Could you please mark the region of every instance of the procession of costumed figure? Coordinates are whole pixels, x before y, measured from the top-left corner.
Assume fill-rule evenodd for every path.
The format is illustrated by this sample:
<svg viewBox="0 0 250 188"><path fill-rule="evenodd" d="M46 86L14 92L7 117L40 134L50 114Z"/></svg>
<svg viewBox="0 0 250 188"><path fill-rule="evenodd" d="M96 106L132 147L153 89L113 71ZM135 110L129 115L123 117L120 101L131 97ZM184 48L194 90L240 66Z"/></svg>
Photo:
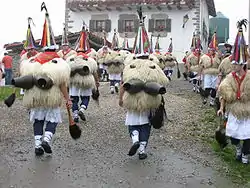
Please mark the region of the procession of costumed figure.
<svg viewBox="0 0 250 188"><path fill-rule="evenodd" d="M200 61L201 70L200 71L200 75L203 74L204 88L204 90L200 90L203 92L200 92L203 98L203 104L206 104L209 96L210 94L210 106L214 106L215 102L216 92L216 88L217 76L219 72L218 66L219 67L221 61L220 60L218 52L216 52L218 48L218 43L216 35L216 32L214 32L211 41L209 45L208 53L201 56Z"/></svg>
<svg viewBox="0 0 250 188"><path fill-rule="evenodd" d="M26 40L23 46L25 51L22 52L24 53L21 53L19 68L19 72L18 72L20 76L20 68L22 61L27 60L32 57L33 58L39 54L37 50L36 52L37 47L36 47L34 38L32 33L30 24L32 20L32 19L30 16L28 19L28 27L26 35ZM22 88L20 91L21 96L22 95L24 94L24 90Z"/></svg>
<svg viewBox="0 0 250 188"><path fill-rule="evenodd" d="M87 26L84 21L83 24L82 31L86 32L86 36L87 36L86 40L88 41L85 46L86 50L85 48L84 52L88 57L94 58L92 59L97 60L97 53L95 49L91 48L90 48L89 33L87 29ZM81 39L81 35L76 42L75 51L79 48L80 43L79 40Z"/></svg>
<svg viewBox="0 0 250 188"><path fill-rule="evenodd" d="M99 67L99 76L103 82L104 80L108 81L107 67L105 63L105 60L108 53L112 51L111 50L107 45L106 33L104 32L103 31L104 36L103 39L104 43L103 47L98 50L97 53L97 60Z"/></svg>
<svg viewBox="0 0 250 188"><path fill-rule="evenodd" d="M226 77L221 83L218 90L220 98L221 105L220 110L217 112L219 116L224 114L224 107L228 114L228 118L226 126L226 136L230 137L231 143L235 146L236 152L236 160L238 160L245 164L249 163L250 141L250 74L246 67L248 56L246 43L243 34L243 29L242 27L247 25L247 20L245 19L238 22L238 32L235 41L233 49L234 49L232 57L233 71L229 74ZM243 141L243 144L240 142Z"/></svg>
<svg viewBox="0 0 250 188"><path fill-rule="evenodd" d="M132 145L129 151L128 155L131 156L135 155L138 149L139 159L143 159L147 158L146 148L149 140L151 128L150 119L150 114L161 105L162 101L162 96L166 91L165 87L168 82L168 80L164 73L161 69L157 64L158 62L157 58L151 58L152 54L150 54L150 48L148 36L144 24L144 17L142 15L141 7L138 11L140 23L134 45L134 54L128 57L125 61L125 67L123 73L122 84L120 90L119 105L127 109L125 124L128 128L130 137L132 141Z"/></svg>
<svg viewBox="0 0 250 188"><path fill-rule="evenodd" d="M88 56L84 53L89 51L90 47L89 48L88 34L84 25L80 34L78 42L76 46L77 55L74 55L68 58L67 61L71 68L70 82L69 93L73 103L72 108L75 123L79 121L79 117L84 121L86 121L85 112L87 110L92 93L98 89L99 85L99 81L97 72L98 70L97 62L92 58ZM81 99L80 107L78 104Z"/></svg>
<svg viewBox="0 0 250 188"><path fill-rule="evenodd" d="M38 53L38 51L36 51L37 47L36 47L34 38L32 32L30 24L32 20L32 19L30 16L28 19L28 27L26 35L26 40L23 46L25 51L22 51L24 52L20 54L20 63L24 60L26 60L37 55Z"/></svg>
<svg viewBox="0 0 250 188"><path fill-rule="evenodd" d="M30 121L33 122L33 126L35 143L35 155L41 155L45 153L52 153L51 146L51 141L54 134L55 134L57 125L62 122L61 112L60 111L61 105L71 106L71 102L67 90L67 83L69 82L70 74L70 67L64 60L57 55L56 50L58 47L56 44L52 29L48 12L44 3L43 2L41 10L46 10L43 30L43 34L41 42L44 52L33 58L23 61L20 68L21 77L13 79L13 86L22 88L26 90L23 99L23 103L26 108L28 108L29 112ZM42 130L45 124L45 132Z"/></svg>
<svg viewBox="0 0 250 188"><path fill-rule="evenodd" d="M202 79L201 76L201 74L198 74L201 72L201 68L199 62L200 64L200 57L203 55L201 51L201 46L200 39L199 37L194 35L192 40L192 44L191 46L192 52L188 55L187 59L188 71L188 75L190 79L190 83L191 81L193 85L193 91L199 93Z"/></svg>
<svg viewBox="0 0 250 188"><path fill-rule="evenodd" d="M63 30L62 39L61 46L61 50L60 50L57 52L60 57L65 60L69 57L73 55L76 55L77 54L76 51L70 48L67 36L66 28L64 26Z"/></svg>
<svg viewBox="0 0 250 188"><path fill-rule="evenodd" d="M169 47L167 51L167 53L165 53L165 63L164 72L168 79L171 80L171 79L173 72L173 68L175 67L176 63L176 58L172 55L173 47L172 38L170 38L170 43Z"/></svg>
<svg viewBox="0 0 250 188"><path fill-rule="evenodd" d="M124 68L124 57L120 52L119 54L118 39L116 32L114 32L114 34L112 42L112 51L108 53L105 59L104 63L105 63L107 67L107 71L109 75L110 87L110 93L113 94L116 92L117 93L119 92L119 88L121 79L121 75Z"/></svg>
<svg viewBox="0 0 250 188"><path fill-rule="evenodd" d="M153 54L156 56L159 61L158 65L159 65L162 70L165 68L165 57L160 51L160 45L159 38L160 40L160 35L158 35L156 39L155 47L154 50Z"/></svg>

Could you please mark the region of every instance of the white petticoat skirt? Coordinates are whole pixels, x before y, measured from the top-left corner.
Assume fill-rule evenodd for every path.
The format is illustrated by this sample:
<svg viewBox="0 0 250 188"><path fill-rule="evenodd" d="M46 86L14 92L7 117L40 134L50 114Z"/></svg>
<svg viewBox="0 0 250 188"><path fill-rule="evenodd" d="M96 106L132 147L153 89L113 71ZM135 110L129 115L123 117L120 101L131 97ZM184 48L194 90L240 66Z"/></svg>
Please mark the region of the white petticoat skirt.
<svg viewBox="0 0 250 188"><path fill-rule="evenodd" d="M241 140L250 139L250 119L242 119L240 120L238 119L230 113L228 115L228 119L226 127L226 135L233 138Z"/></svg>
<svg viewBox="0 0 250 188"><path fill-rule="evenodd" d="M91 89L86 89L76 88L75 86L71 86L69 89L69 95L72 96L92 96L92 89L90 88Z"/></svg>
<svg viewBox="0 0 250 188"><path fill-rule="evenodd" d="M32 108L30 111L30 120L32 123L35 119L40 120L45 120L46 122L61 123L62 121L61 113L60 108L61 107L56 107L58 108Z"/></svg>
<svg viewBox="0 0 250 188"><path fill-rule="evenodd" d="M121 73L117 74L109 74L109 80L121 80Z"/></svg>

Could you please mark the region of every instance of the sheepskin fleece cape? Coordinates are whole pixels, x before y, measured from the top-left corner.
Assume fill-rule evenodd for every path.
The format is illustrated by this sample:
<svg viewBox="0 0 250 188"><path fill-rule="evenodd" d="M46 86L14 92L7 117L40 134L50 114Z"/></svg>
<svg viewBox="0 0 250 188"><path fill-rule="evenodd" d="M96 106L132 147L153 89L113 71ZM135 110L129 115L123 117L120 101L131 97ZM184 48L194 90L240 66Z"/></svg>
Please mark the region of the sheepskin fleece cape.
<svg viewBox="0 0 250 188"><path fill-rule="evenodd" d="M162 85L162 86L166 86L169 82L167 78L161 68L154 62L154 58L150 58L148 59L142 59L132 58L132 60L127 64L126 65L123 72L123 82L125 83L133 79L137 79L141 80L146 83L147 82L155 82ZM123 98L124 103L124 107L130 110L141 112L147 110L156 108L160 105L161 101L161 95L159 95L153 96L148 94L143 91L140 92L135 94L129 94L129 93L125 91Z"/></svg>
<svg viewBox="0 0 250 188"><path fill-rule="evenodd" d="M103 47L101 48L97 51L97 58L96 56L98 64L104 64L105 63L107 54L112 51L112 50L108 48L108 52L104 52L103 49Z"/></svg>
<svg viewBox="0 0 250 188"><path fill-rule="evenodd" d="M237 83L235 79L232 74L233 73L228 74L224 80L221 83L218 89L218 90L220 97L226 101L226 106L227 110L233 114L233 115L239 119L248 118L250 118L250 72L248 71L242 83L240 88L241 92L241 96L240 99L237 99Z"/></svg>
<svg viewBox="0 0 250 188"><path fill-rule="evenodd" d="M57 63L52 62L52 60L43 64L38 63L40 62L35 62L33 58L31 58L28 60L23 61L20 68L20 72L21 76L29 75L38 76L47 76L52 80L54 84L51 89L47 90L43 90L35 86L32 88L28 90L26 90L23 99L23 104L28 108L37 108L41 107L50 108L55 108L61 106L64 100L63 94L60 90L60 85L64 84L67 86L69 82L70 74L70 68L68 64L61 58L54 58L54 59Z"/></svg>
<svg viewBox="0 0 250 188"><path fill-rule="evenodd" d="M230 73L233 69L233 65L232 67L230 56L229 56L225 58L224 58L219 66L219 71L223 74L221 75L225 76Z"/></svg>
<svg viewBox="0 0 250 188"><path fill-rule="evenodd" d="M165 67L168 67L173 68L175 66L176 62L176 58L171 54L167 54L163 55L165 56L164 60L165 58Z"/></svg>
<svg viewBox="0 0 250 188"><path fill-rule="evenodd" d="M76 55L78 53L76 51L71 49L68 53L65 54L64 55L63 50L61 50L57 52L58 56L59 56L65 60L69 57L73 55Z"/></svg>
<svg viewBox="0 0 250 188"><path fill-rule="evenodd" d="M157 53L152 54L158 59L158 64L161 69L164 69L166 67L165 62L165 56L164 55L160 53L161 54Z"/></svg>
<svg viewBox="0 0 250 188"><path fill-rule="evenodd" d="M114 51L112 51L108 53L105 59L105 62L104 62L107 66L107 70L108 74L118 74L122 72L124 68L124 64L125 56L123 56L120 52ZM115 65L112 63L116 63Z"/></svg>
<svg viewBox="0 0 250 188"><path fill-rule="evenodd" d="M195 72L200 72L201 68L199 65L199 61L198 56L197 56L193 53L191 53L187 58L187 62L190 66L190 71Z"/></svg>
<svg viewBox="0 0 250 188"><path fill-rule="evenodd" d="M219 73L219 69L218 68L220 64L220 59L219 59L217 54L211 59L207 54L203 54L205 55L202 55L200 60L200 64L204 69L204 74L217 75Z"/></svg>
<svg viewBox="0 0 250 188"><path fill-rule="evenodd" d="M91 48L89 53L87 53L87 55L95 60L97 60L97 53L95 49Z"/></svg>
<svg viewBox="0 0 250 188"><path fill-rule="evenodd" d="M94 73L97 71L98 67L97 63L93 58L89 57L84 57L81 55L76 55L78 56L73 56L69 57L66 61L69 65L71 69L78 68L82 68L80 67L86 66L89 68L90 72L88 75L83 76L77 73L74 76L70 77L70 85L72 85L76 87L76 88L87 89L93 89L95 88L95 84Z"/></svg>

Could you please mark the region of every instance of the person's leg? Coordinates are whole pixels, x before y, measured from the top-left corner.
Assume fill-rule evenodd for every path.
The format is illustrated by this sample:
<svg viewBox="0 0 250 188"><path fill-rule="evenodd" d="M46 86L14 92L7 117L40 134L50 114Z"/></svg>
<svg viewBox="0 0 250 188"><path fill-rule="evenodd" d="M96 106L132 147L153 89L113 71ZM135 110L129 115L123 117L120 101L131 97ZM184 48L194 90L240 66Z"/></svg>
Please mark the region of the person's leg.
<svg viewBox="0 0 250 188"><path fill-rule="evenodd" d="M80 109L79 108L79 113L78 113L80 117L83 121L86 121L86 118L84 114L85 112L85 110L87 110L89 104L90 98L90 96L80 96L81 100Z"/></svg>
<svg viewBox="0 0 250 188"><path fill-rule="evenodd" d="M115 90L115 80L111 79L110 80L110 90L111 94L114 94Z"/></svg>
<svg viewBox="0 0 250 188"><path fill-rule="evenodd" d="M11 85L11 79L10 70L9 69L5 69L5 85Z"/></svg>
<svg viewBox="0 0 250 188"><path fill-rule="evenodd" d="M38 120L36 118L33 124L34 137L35 141L35 154L38 156L44 154L44 151L42 147L42 140L43 134L44 120Z"/></svg>
<svg viewBox="0 0 250 188"><path fill-rule="evenodd" d="M50 145L52 138L56 131L56 126L57 128L58 123L52 122L47 122L46 126L43 140L42 145L43 148L46 153L52 153L51 147Z"/></svg>
<svg viewBox="0 0 250 188"><path fill-rule="evenodd" d="M139 159L143 159L147 158L146 149L150 135L151 130L151 126L148 124L144 125L142 125L140 129L139 136L140 147L139 148Z"/></svg>
<svg viewBox="0 0 250 188"><path fill-rule="evenodd" d="M247 139L243 141L242 154L242 163L247 164L249 163L249 159L250 149L250 139Z"/></svg>
<svg viewBox="0 0 250 188"><path fill-rule="evenodd" d="M230 141L231 139L231 144L235 146L236 152L236 160L241 160L242 154L242 147L240 143L240 140L238 139L232 138L231 136Z"/></svg>
<svg viewBox="0 0 250 188"><path fill-rule="evenodd" d="M131 138L132 142L132 145L129 151L128 155L131 156L135 155L137 151L140 146L139 139L140 126L128 126L129 134Z"/></svg>
<svg viewBox="0 0 250 188"><path fill-rule="evenodd" d="M72 106L73 118L76 123L79 122L78 112L79 106L78 108L79 97L77 96L70 96L72 101Z"/></svg>

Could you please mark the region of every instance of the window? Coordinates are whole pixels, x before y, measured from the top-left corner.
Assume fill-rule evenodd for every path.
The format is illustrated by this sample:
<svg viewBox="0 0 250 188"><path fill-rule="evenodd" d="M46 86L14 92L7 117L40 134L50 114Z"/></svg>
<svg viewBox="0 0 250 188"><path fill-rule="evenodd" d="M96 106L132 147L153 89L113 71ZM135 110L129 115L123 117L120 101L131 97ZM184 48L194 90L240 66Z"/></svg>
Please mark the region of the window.
<svg viewBox="0 0 250 188"><path fill-rule="evenodd" d="M102 32L105 28L105 21L103 20L97 20L96 23L96 31L98 32Z"/></svg>
<svg viewBox="0 0 250 188"><path fill-rule="evenodd" d="M90 32L101 32L105 31L106 32L110 32L111 30L111 20L107 19L105 20L90 20L89 24L89 28Z"/></svg>
<svg viewBox="0 0 250 188"><path fill-rule="evenodd" d="M134 32L134 21L132 20L126 20L124 21L125 27L125 31L123 32Z"/></svg>
<svg viewBox="0 0 250 188"><path fill-rule="evenodd" d="M164 32L164 31L166 27L166 20L162 19L158 20L155 20L155 31L160 32Z"/></svg>
<svg viewBox="0 0 250 188"><path fill-rule="evenodd" d="M153 33L158 32L166 33L171 32L171 19L149 19L148 30L148 31Z"/></svg>

